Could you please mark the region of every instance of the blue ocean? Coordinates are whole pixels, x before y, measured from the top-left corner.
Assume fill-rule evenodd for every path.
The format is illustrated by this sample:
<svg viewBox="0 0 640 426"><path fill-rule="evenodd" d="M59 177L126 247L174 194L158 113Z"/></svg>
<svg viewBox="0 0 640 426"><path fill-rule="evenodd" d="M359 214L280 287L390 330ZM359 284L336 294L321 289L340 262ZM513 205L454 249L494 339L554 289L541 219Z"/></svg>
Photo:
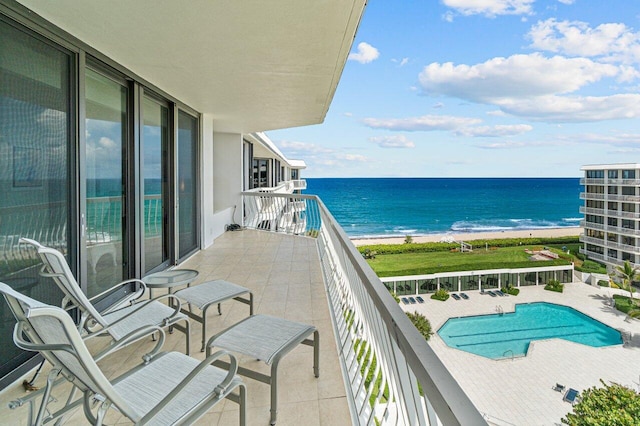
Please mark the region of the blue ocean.
<svg viewBox="0 0 640 426"><path fill-rule="evenodd" d="M577 227L582 217L578 209L583 203L578 196L583 189L578 178L307 178L307 189L305 193L318 195L350 237L383 237L411 235L415 236L439 233L489 232L567 227Z"/></svg>

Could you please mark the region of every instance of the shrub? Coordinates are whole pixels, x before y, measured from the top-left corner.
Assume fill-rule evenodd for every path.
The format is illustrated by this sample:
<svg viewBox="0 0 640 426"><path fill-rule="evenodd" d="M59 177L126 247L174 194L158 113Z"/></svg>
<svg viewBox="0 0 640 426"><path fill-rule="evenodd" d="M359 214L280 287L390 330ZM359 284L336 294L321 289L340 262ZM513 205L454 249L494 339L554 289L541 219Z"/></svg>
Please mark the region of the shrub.
<svg viewBox="0 0 640 426"><path fill-rule="evenodd" d="M514 287L509 286L507 287L503 287L501 290L506 293L512 295L516 296L518 295L520 291L518 288L514 288Z"/></svg>
<svg viewBox="0 0 640 426"><path fill-rule="evenodd" d="M579 259L583 261L587 260L586 259L586 255L582 253L578 253L580 252L576 253L575 252L575 256Z"/></svg>
<svg viewBox="0 0 640 426"><path fill-rule="evenodd" d="M404 241L405 244L409 244L413 243L413 239L411 235L406 235Z"/></svg>
<svg viewBox="0 0 640 426"><path fill-rule="evenodd" d="M442 301L446 301L449 297L449 293L444 289L438 289L432 296L431 294L431 299L439 300Z"/></svg>
<svg viewBox="0 0 640 426"><path fill-rule="evenodd" d="M577 270L587 273L606 273L606 267L603 265L597 262L590 260L585 260L582 265L582 266L574 268Z"/></svg>
<svg viewBox="0 0 640 426"><path fill-rule="evenodd" d="M573 407L573 411L560 420L564 424L575 426L597 425L602 426L626 426L637 425L640 418L640 395L632 389L615 383L607 385L601 380L603 388L594 387L588 389L583 392L581 400Z"/></svg>
<svg viewBox="0 0 640 426"><path fill-rule="evenodd" d="M564 285L562 284L557 280L550 280L548 284L545 286L545 290L553 291L562 293Z"/></svg>
<svg viewBox="0 0 640 426"><path fill-rule="evenodd" d="M367 259L375 259L377 254L377 252L368 248L366 248L362 253L364 258Z"/></svg>
<svg viewBox="0 0 640 426"><path fill-rule="evenodd" d="M417 312L406 312L406 314L414 325L418 330L424 336L425 340L429 340L433 332L429 320L423 315Z"/></svg>
<svg viewBox="0 0 640 426"><path fill-rule="evenodd" d="M609 282L606 280L598 280L597 284L602 287L609 287Z"/></svg>

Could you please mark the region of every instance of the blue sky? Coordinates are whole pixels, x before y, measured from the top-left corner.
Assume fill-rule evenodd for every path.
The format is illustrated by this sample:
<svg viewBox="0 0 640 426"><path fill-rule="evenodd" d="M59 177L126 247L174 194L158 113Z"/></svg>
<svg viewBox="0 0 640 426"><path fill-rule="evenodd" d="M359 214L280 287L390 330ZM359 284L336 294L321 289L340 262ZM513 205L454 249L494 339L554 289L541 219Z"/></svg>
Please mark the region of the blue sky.
<svg viewBox="0 0 640 426"><path fill-rule="evenodd" d="M371 0L368 4L332 104L323 124L268 132L269 136L288 157L307 161L306 177L373 177L396 176L433 177L581 177L581 165L640 161L640 0Z"/></svg>

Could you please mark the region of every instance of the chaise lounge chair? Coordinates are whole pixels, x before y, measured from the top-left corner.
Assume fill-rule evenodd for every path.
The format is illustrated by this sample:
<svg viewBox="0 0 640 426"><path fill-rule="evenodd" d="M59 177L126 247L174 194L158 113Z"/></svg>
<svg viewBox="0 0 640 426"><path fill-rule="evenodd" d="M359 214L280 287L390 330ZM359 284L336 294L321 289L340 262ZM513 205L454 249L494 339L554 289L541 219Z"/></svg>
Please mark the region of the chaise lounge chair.
<svg viewBox="0 0 640 426"><path fill-rule="evenodd" d="M402 300L402 301L405 305L410 303L408 298L404 297L400 299Z"/></svg>
<svg viewBox="0 0 640 426"><path fill-rule="evenodd" d="M186 354L189 355L189 338L190 330L188 317L180 311L181 300L173 295L163 295L150 300L138 301L146 292L146 286L144 282L136 279L126 280L95 296L90 299L86 297L73 275L62 253L55 249L46 247L31 239L21 238L21 243L29 244L35 248L43 263L40 276L52 278L64 294L63 309L76 308L80 310L81 316L78 328L81 333L91 334L96 333L103 334L108 333L115 343L134 330L146 325L160 325L164 327L172 326L186 334ZM112 292L118 287L138 285L136 290L131 292L126 299L120 302L117 307L113 307L101 314L94 306L91 300L97 300ZM173 307L160 302L164 299L168 300ZM184 327L178 324L184 321ZM100 326L94 330L96 324Z"/></svg>
<svg viewBox="0 0 640 426"><path fill-rule="evenodd" d="M460 296L459 295L455 293L451 293L452 298L454 298L456 300L461 300Z"/></svg>
<svg viewBox="0 0 640 426"><path fill-rule="evenodd" d="M563 392L565 390L565 386L559 383L556 383L552 389L558 392Z"/></svg>
<svg viewBox="0 0 640 426"><path fill-rule="evenodd" d="M152 424L191 424L208 412L211 408L225 397L240 404L240 426L246 425L246 390L241 378L236 375L237 359L223 350L209 356L202 362L178 352L159 352L164 341L164 332L160 326L145 326L131 333L95 360L92 356L72 319L63 309L38 302L13 290L6 284L0 282L0 289L16 320L13 337L15 345L24 350L40 352L53 367L49 375L43 398L49 400L51 385L58 376L63 376L85 395L74 401L69 400L66 406L51 414L43 403L35 423L39 425L46 415L48 422L61 418L82 404L85 416L91 424L102 425L109 409L113 407L137 425ZM152 333L159 334L158 342L150 353L143 355L143 363L112 380L108 380L96 362L116 349L146 336ZM223 356L229 358L230 369L226 370L210 365ZM234 393L237 387L239 394Z"/></svg>
<svg viewBox="0 0 640 426"><path fill-rule="evenodd" d="M571 403L572 405L578 402L579 398L579 391L576 390L572 388L570 388L566 393L563 398L563 402L564 401Z"/></svg>
<svg viewBox="0 0 640 426"><path fill-rule="evenodd" d="M414 297L409 297L409 300L411 304L416 304L416 301Z"/></svg>
<svg viewBox="0 0 640 426"><path fill-rule="evenodd" d="M492 297L496 297L497 295L494 291L490 290L486 292Z"/></svg>
<svg viewBox="0 0 640 426"><path fill-rule="evenodd" d="M469 296L465 293L460 293L460 295L463 299L468 300L469 298Z"/></svg>
<svg viewBox="0 0 640 426"><path fill-rule="evenodd" d="M507 294L498 289L494 291L498 296L503 297L507 295Z"/></svg>
<svg viewBox="0 0 640 426"><path fill-rule="evenodd" d="M418 302L419 303L424 303L424 299L421 296L417 296L416 299Z"/></svg>

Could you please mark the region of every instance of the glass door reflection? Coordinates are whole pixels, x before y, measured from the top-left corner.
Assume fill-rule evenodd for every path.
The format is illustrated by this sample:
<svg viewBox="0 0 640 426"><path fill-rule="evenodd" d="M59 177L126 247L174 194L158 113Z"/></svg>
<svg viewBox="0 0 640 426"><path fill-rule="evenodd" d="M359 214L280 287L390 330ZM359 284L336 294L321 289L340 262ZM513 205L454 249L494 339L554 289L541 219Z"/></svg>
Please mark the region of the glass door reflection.
<svg viewBox="0 0 640 426"><path fill-rule="evenodd" d="M169 249L170 239L170 212L168 200L169 192L169 155L168 151L169 141L169 111L167 106L147 97L143 98L143 132L142 137L143 181L144 204L142 221L144 236L144 274L169 262L170 255Z"/></svg>
<svg viewBox="0 0 640 426"><path fill-rule="evenodd" d="M127 103L128 87L87 68L85 85L86 101L86 247L87 260L88 295L93 296L127 277L125 273L127 255L125 209L124 159L126 154L127 128Z"/></svg>

